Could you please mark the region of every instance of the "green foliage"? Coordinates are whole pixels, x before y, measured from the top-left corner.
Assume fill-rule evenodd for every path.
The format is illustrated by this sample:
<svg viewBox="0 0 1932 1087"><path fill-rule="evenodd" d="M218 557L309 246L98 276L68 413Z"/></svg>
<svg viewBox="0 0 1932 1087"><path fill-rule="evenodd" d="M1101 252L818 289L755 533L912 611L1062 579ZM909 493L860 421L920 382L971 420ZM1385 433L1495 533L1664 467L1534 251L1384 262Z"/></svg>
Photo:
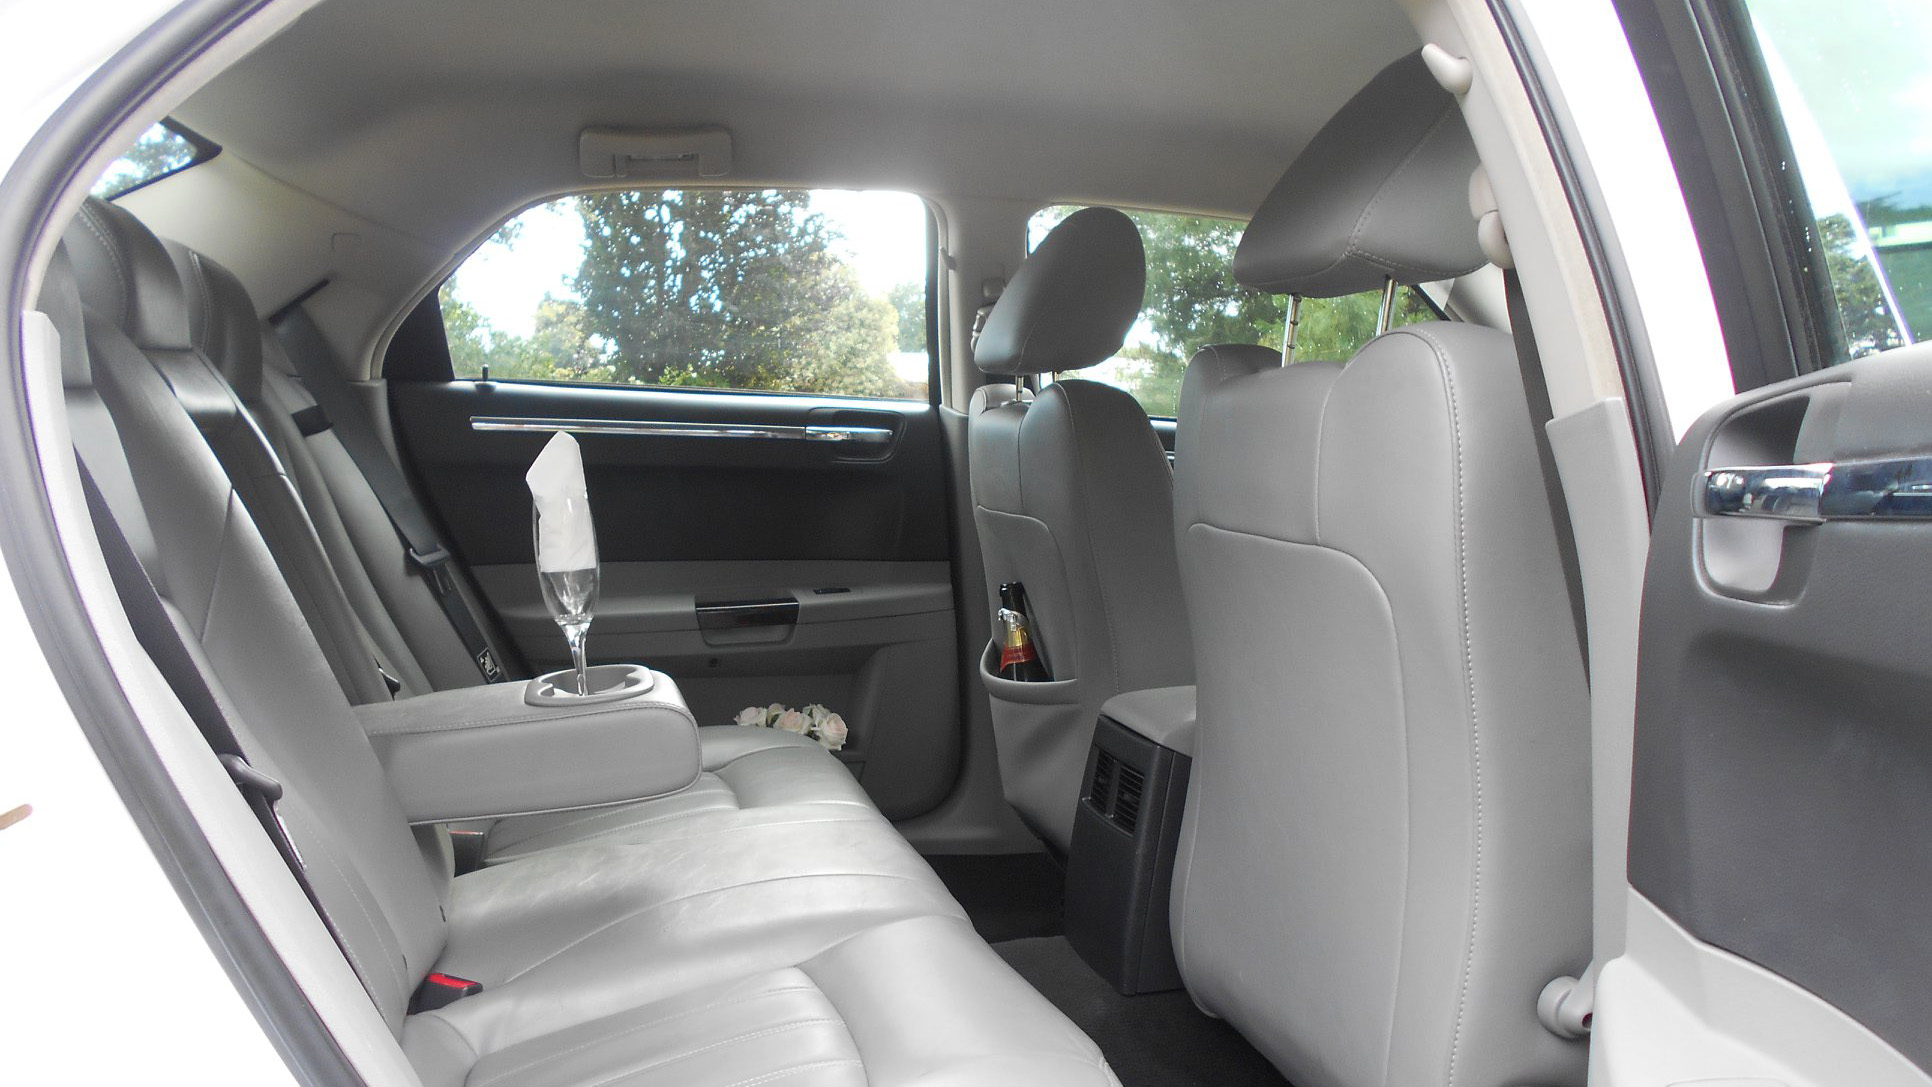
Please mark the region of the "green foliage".
<svg viewBox="0 0 1932 1087"><path fill-rule="evenodd" d="M1899 346L1903 343L1877 273L1868 256L1869 248L1859 236L1848 215L1836 214L1817 220L1818 237L1824 253L1839 320L1839 343L1845 359L1857 358Z"/></svg>
<svg viewBox="0 0 1932 1087"><path fill-rule="evenodd" d="M837 236L819 215L808 212L806 193L795 191L664 190L597 194L577 199L586 234L584 260L575 280L591 335L610 344L619 381L868 396L906 396L907 385L892 371L888 357L898 331L898 314L890 303L864 293L853 271L831 249Z"/></svg>
<svg viewBox="0 0 1932 1087"><path fill-rule="evenodd" d="M607 345L592 335L583 306L577 301L546 296L538 305L530 338L523 338L491 328L476 310L445 285L440 300L455 374L479 376L487 371L491 378L601 382L617 381L616 369L610 360Z"/></svg>
<svg viewBox="0 0 1932 1087"><path fill-rule="evenodd" d="M897 313L896 351L903 353L923 353L927 351L926 328L927 287L924 282L909 280L896 285L888 291L886 299Z"/></svg>
<svg viewBox="0 0 1932 1087"><path fill-rule="evenodd" d="M193 162L196 151L191 142L163 125L157 123L147 131L118 159L107 169L91 190L93 196L111 198L144 182L183 168Z"/></svg>

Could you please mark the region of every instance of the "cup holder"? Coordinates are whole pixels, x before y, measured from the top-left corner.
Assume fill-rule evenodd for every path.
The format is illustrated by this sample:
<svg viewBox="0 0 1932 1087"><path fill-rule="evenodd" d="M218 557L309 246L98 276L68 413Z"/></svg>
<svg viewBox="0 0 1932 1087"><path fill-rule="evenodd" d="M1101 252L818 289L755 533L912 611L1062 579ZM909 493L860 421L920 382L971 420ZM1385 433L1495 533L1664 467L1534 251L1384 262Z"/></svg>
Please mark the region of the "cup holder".
<svg viewBox="0 0 1932 1087"><path fill-rule="evenodd" d="M575 691L576 675L574 668L563 669L542 675L529 681L525 687L524 700L530 706L562 708L617 701L650 692L656 683L649 668L637 664L607 664L592 666L587 670L588 694L579 696Z"/></svg>

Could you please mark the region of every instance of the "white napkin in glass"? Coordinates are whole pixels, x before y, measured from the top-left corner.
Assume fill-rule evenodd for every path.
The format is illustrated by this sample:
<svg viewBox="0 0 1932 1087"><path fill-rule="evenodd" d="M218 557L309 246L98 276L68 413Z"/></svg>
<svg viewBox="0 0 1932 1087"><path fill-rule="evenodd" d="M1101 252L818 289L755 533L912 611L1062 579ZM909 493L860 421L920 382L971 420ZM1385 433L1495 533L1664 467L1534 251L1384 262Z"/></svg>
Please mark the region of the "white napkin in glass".
<svg viewBox="0 0 1932 1087"><path fill-rule="evenodd" d="M589 506L580 446L571 434L559 431L551 437L525 476L540 517L536 541L538 569L544 572L564 572L596 568L598 563L593 522Z"/></svg>

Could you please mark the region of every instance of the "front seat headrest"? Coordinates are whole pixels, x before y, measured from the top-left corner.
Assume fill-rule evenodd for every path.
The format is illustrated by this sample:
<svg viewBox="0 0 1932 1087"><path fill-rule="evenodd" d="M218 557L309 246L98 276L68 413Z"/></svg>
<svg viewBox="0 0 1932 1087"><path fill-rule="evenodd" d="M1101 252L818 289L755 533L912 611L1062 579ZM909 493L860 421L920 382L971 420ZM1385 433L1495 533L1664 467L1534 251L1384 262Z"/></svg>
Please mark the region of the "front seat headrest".
<svg viewBox="0 0 1932 1087"><path fill-rule="evenodd" d="M1036 374L1076 370L1096 365L1117 353L1138 317L1145 292L1145 257L1139 231L1129 217L1111 208L1087 208L1073 214L1056 226L1023 263L993 307L973 349L973 361L984 373L1005 375Z"/></svg>
<svg viewBox="0 0 1932 1087"><path fill-rule="evenodd" d="M1359 91L1309 142L1262 204L1241 239L1233 265L1236 281L1271 293L1330 298L1382 288L1386 278L1407 286L1469 274L1486 263L1466 202L1467 182L1479 159L1455 99L1437 83L1418 51L1391 64Z"/></svg>
<svg viewBox="0 0 1932 1087"><path fill-rule="evenodd" d="M190 347L187 306L182 283L161 241L127 210L97 198L88 198L63 236L87 308L119 327L142 349L186 349Z"/></svg>

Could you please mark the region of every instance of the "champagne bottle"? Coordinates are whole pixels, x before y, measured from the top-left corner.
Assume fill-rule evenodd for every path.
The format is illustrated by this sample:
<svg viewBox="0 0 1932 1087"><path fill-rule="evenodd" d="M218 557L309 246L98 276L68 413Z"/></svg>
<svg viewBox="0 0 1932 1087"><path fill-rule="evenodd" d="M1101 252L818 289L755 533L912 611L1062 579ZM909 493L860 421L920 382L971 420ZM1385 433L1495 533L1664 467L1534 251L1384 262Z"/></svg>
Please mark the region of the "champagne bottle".
<svg viewBox="0 0 1932 1087"><path fill-rule="evenodd" d="M999 592L1002 605L996 616L1001 630L1001 648L998 672L1003 679L1020 682L1046 682L1052 677L1039 657L1032 635L1023 585L1017 581L1001 584Z"/></svg>

